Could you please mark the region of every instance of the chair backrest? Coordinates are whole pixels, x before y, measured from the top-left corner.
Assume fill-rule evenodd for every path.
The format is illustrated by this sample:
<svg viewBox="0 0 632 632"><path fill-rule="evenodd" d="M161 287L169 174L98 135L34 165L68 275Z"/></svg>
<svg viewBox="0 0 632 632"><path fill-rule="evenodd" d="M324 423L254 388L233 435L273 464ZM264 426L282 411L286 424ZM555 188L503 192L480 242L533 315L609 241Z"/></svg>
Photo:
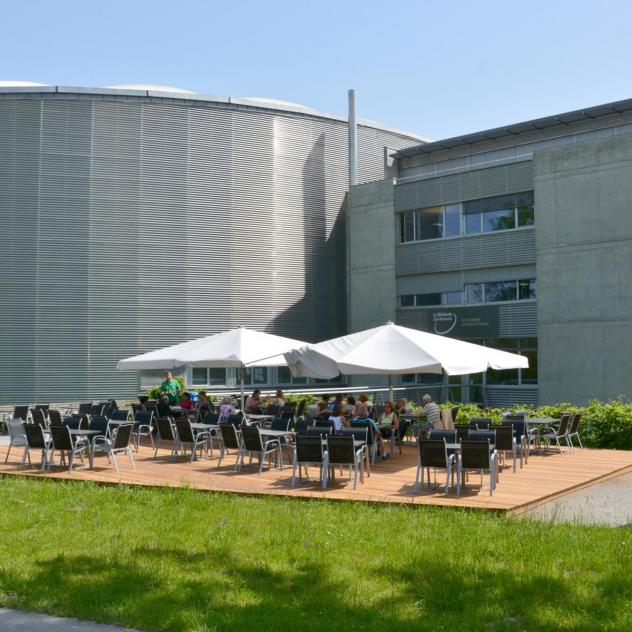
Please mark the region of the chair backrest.
<svg viewBox="0 0 632 632"><path fill-rule="evenodd" d="M309 426L308 422L304 420L300 420L302 421L297 421L295 425L295 431L297 434L301 434L306 435L307 433L307 429Z"/></svg>
<svg viewBox="0 0 632 632"><path fill-rule="evenodd" d="M290 426L290 418L275 418L271 424L271 429L281 431L288 431Z"/></svg>
<svg viewBox="0 0 632 632"><path fill-rule="evenodd" d="M178 437L181 442L188 443L194 443L194 437L193 432L191 426L191 422L186 418L176 418L175 422L178 434Z"/></svg>
<svg viewBox="0 0 632 632"><path fill-rule="evenodd" d="M503 420L508 421L520 421L525 422L526 418L526 414L523 412L518 412L514 413L507 413L503 414Z"/></svg>
<svg viewBox="0 0 632 632"><path fill-rule="evenodd" d="M51 426L50 429L53 447L58 450L72 450L73 446L69 427L64 425L65 426Z"/></svg>
<svg viewBox="0 0 632 632"><path fill-rule="evenodd" d="M489 441L468 440L461 441L461 464L464 469L489 469L491 464L491 457Z"/></svg>
<svg viewBox="0 0 632 632"><path fill-rule="evenodd" d="M302 416L304 414L307 402L308 401L304 399L299 402L299 403L296 409L296 411L295 415L298 417Z"/></svg>
<svg viewBox="0 0 632 632"><path fill-rule="evenodd" d="M147 400L144 405L147 412L148 411L152 411L156 413L157 413L158 407L158 400Z"/></svg>
<svg viewBox="0 0 632 632"><path fill-rule="evenodd" d="M63 420L63 427L69 428L74 430L79 429L82 427L83 420L83 416L79 416L75 417L74 415L70 417L65 417Z"/></svg>
<svg viewBox="0 0 632 632"><path fill-rule="evenodd" d="M46 446L43 427L38 424L26 423L28 424L24 424L24 430L26 434L27 442L29 448L40 449L44 449Z"/></svg>
<svg viewBox="0 0 632 632"><path fill-rule="evenodd" d="M226 423L232 424L235 428L239 429L242 425L244 418L243 414L239 413L240 414L230 415L226 421Z"/></svg>
<svg viewBox="0 0 632 632"><path fill-rule="evenodd" d="M295 403L291 402L286 402L282 407L281 412L282 416L283 414L290 415L288 414L295 415L296 413L297 407Z"/></svg>
<svg viewBox="0 0 632 632"><path fill-rule="evenodd" d="M105 409L107 406L107 402L105 403L100 403L92 405L90 410L89 413L91 416L100 416L104 414Z"/></svg>
<svg viewBox="0 0 632 632"><path fill-rule="evenodd" d="M239 437L238 436L236 427L232 424L227 423L220 425L220 431L222 438L223 443L226 448L231 449L239 449L240 447Z"/></svg>
<svg viewBox="0 0 632 632"><path fill-rule="evenodd" d="M255 425L251 426L246 426L242 427L242 436L244 444L244 448L248 451L263 452L263 444L259 427Z"/></svg>
<svg viewBox="0 0 632 632"><path fill-rule="evenodd" d="M457 443L457 430L431 430L429 434L429 440L433 441L440 440L445 440L446 443Z"/></svg>
<svg viewBox="0 0 632 632"><path fill-rule="evenodd" d="M367 428L367 445L372 446L374 442L374 438L373 427L370 421L351 421L350 426L352 428Z"/></svg>
<svg viewBox="0 0 632 632"><path fill-rule="evenodd" d="M341 436L353 436L356 442L357 441L367 442L367 427L361 428L357 427L353 428L349 428L343 427L341 430Z"/></svg>
<svg viewBox="0 0 632 632"><path fill-rule="evenodd" d="M327 438L327 447L329 462L333 464L353 464L355 461L355 441L353 436L331 436Z"/></svg>
<svg viewBox="0 0 632 632"><path fill-rule="evenodd" d="M43 412L45 417L47 418L48 416L48 412L50 408L50 404L36 404L35 408L42 411Z"/></svg>
<svg viewBox="0 0 632 632"><path fill-rule="evenodd" d="M332 428L333 430L334 435L335 433L335 423L332 421L328 419L319 419L317 418L314 423L314 427L319 428Z"/></svg>
<svg viewBox="0 0 632 632"><path fill-rule="evenodd" d="M496 436L495 430L470 430L468 437L468 440L475 441L489 441L490 444L495 444Z"/></svg>
<svg viewBox="0 0 632 632"><path fill-rule="evenodd" d="M49 423L51 424L58 425L62 425L63 423L61 412L58 410L53 409L49 409Z"/></svg>
<svg viewBox="0 0 632 632"><path fill-rule="evenodd" d="M447 468L448 458L446 443L445 437L438 439L419 439L418 444L419 454L422 467L434 467Z"/></svg>
<svg viewBox="0 0 632 632"><path fill-rule="evenodd" d="M470 428L477 429L486 429L490 427L492 423L492 420L488 418L475 418L470 420L469 424Z"/></svg>
<svg viewBox="0 0 632 632"><path fill-rule="evenodd" d="M495 434L495 445L497 450L512 450L513 448L514 429L510 426L502 426L495 426L493 430Z"/></svg>
<svg viewBox="0 0 632 632"><path fill-rule="evenodd" d="M154 411L152 410L150 411L140 411L136 412L134 421L138 424L145 425L151 425L154 415Z"/></svg>
<svg viewBox="0 0 632 632"><path fill-rule="evenodd" d="M457 440L460 441L464 439L468 439L470 428L469 424L456 424L454 428L457 434Z"/></svg>
<svg viewBox="0 0 632 632"><path fill-rule="evenodd" d="M569 434L574 434L578 432L583 413L579 412L580 413L575 413L572 418L572 420L569 431Z"/></svg>
<svg viewBox="0 0 632 632"><path fill-rule="evenodd" d="M281 411L281 407L277 405L273 404L268 404L265 409L265 410L264 414L268 415L272 415L276 417Z"/></svg>
<svg viewBox="0 0 632 632"><path fill-rule="evenodd" d="M216 425L219 423L219 419L220 415L216 413L212 412L206 412L201 418L201 423L212 425Z"/></svg>
<svg viewBox="0 0 632 632"><path fill-rule="evenodd" d="M104 435L108 434L107 433L109 422L108 418L104 416L97 416L91 418L90 423L90 430L95 430L99 432Z"/></svg>
<svg viewBox="0 0 632 632"><path fill-rule="evenodd" d="M568 428L571 420L571 413L563 413L561 417L560 423L557 432L558 436L563 436L568 432Z"/></svg>
<svg viewBox="0 0 632 632"><path fill-rule="evenodd" d="M92 402L81 402L80 404L79 402L78 413L81 414L91 414L91 411L93 406Z"/></svg>
<svg viewBox="0 0 632 632"><path fill-rule="evenodd" d="M110 414L108 418L117 421L127 421L130 417L130 411L127 409L117 409L110 412Z"/></svg>
<svg viewBox="0 0 632 632"><path fill-rule="evenodd" d="M313 436L326 437L330 436L334 434L334 428L331 426L312 426L307 428L306 436Z"/></svg>
<svg viewBox="0 0 632 632"><path fill-rule="evenodd" d="M28 416L29 406L27 405L19 405L14 407L13 415L13 419L17 420L19 419L25 422L28 420Z"/></svg>
<svg viewBox="0 0 632 632"><path fill-rule="evenodd" d="M506 417L502 420L501 427L512 427L515 434L516 440L519 443L521 443L523 437L527 437L528 434L527 429L527 424L524 418L520 419L509 419Z"/></svg>
<svg viewBox="0 0 632 632"><path fill-rule="evenodd" d="M124 423L119 426L116 433L113 444L112 449L116 450L126 448L128 448L134 425L133 423Z"/></svg>
<svg viewBox="0 0 632 632"><path fill-rule="evenodd" d="M159 439L164 440L169 440L173 441L175 439L175 435L171 419L164 417L158 417L155 421L157 428Z"/></svg>
<svg viewBox="0 0 632 632"><path fill-rule="evenodd" d="M298 435L296 437L296 458L298 463L322 463L323 459L323 442L320 436Z"/></svg>
<svg viewBox="0 0 632 632"><path fill-rule="evenodd" d="M25 426L24 422L19 419L15 419L6 422L7 427L11 438L16 437L25 437L26 435Z"/></svg>
<svg viewBox="0 0 632 632"><path fill-rule="evenodd" d="M43 428L47 428L46 419L44 413L42 410L36 408L31 410L31 415L33 422L37 424Z"/></svg>

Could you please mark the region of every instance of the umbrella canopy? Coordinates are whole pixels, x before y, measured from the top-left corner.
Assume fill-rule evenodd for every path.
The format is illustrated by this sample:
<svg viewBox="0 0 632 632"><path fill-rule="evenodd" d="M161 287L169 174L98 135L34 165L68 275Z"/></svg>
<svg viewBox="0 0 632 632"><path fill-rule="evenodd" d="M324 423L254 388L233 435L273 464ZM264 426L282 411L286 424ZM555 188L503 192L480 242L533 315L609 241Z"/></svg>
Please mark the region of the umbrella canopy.
<svg viewBox="0 0 632 632"><path fill-rule="evenodd" d="M285 357L294 377L314 377L329 380L339 374L379 374L392 375L427 372L440 374L443 370L449 375L457 375L482 372L491 369L528 368L527 357L445 337L399 326L390 322L382 326L312 345L308 345L285 353Z"/></svg>
<svg viewBox="0 0 632 632"><path fill-rule="evenodd" d="M184 366L232 368L286 366L286 361L283 355L286 351L306 345L301 341L260 332L242 327L206 337L167 347L119 361L117 367L122 370L155 369L167 369Z"/></svg>

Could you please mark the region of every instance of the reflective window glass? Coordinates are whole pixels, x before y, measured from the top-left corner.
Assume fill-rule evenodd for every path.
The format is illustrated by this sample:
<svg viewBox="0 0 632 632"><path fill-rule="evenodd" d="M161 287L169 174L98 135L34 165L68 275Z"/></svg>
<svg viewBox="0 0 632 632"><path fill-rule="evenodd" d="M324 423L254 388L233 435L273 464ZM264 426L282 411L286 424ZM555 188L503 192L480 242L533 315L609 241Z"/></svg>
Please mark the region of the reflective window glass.
<svg viewBox="0 0 632 632"><path fill-rule="evenodd" d="M291 379L291 372L289 367L278 367L278 372L277 377L279 384L290 384L292 380Z"/></svg>
<svg viewBox="0 0 632 632"><path fill-rule="evenodd" d="M403 307L411 307L415 305L415 295L401 295L400 298L400 306Z"/></svg>
<svg viewBox="0 0 632 632"><path fill-rule="evenodd" d="M208 385L226 385L226 370L223 368L209 368L208 370L209 376Z"/></svg>
<svg viewBox="0 0 632 632"><path fill-rule="evenodd" d="M457 305L462 303L462 296L464 294L460 291L454 291L448 292L443 293L443 304L448 305Z"/></svg>
<svg viewBox="0 0 632 632"><path fill-rule="evenodd" d="M415 382L415 374L406 374L401 376L401 383L404 384L414 384Z"/></svg>
<svg viewBox="0 0 632 632"><path fill-rule="evenodd" d="M416 294L416 306L426 306L441 305L441 293L435 293L433 294Z"/></svg>
<svg viewBox="0 0 632 632"><path fill-rule="evenodd" d="M404 220L404 237L403 241L407 242L415 239L414 229L415 227L415 211L411 211L403 214Z"/></svg>
<svg viewBox="0 0 632 632"><path fill-rule="evenodd" d="M443 236L446 237L455 236L459 235L461 231L460 226L461 208L461 204L452 204L444 207L444 215Z"/></svg>
<svg viewBox="0 0 632 632"><path fill-rule="evenodd" d="M476 284L468 284L465 286L466 298L466 303L479 303L483 302L483 284L480 283Z"/></svg>
<svg viewBox="0 0 632 632"><path fill-rule="evenodd" d="M192 367L192 384L201 385L207 385L207 369L199 367Z"/></svg>
<svg viewBox="0 0 632 632"><path fill-rule="evenodd" d="M486 381L489 386L491 384L496 385L514 385L519 383L519 369L501 370L488 369L486 373Z"/></svg>
<svg viewBox="0 0 632 632"><path fill-rule="evenodd" d="M535 279L526 279L518 281L519 289L519 300L532 299L536 299L536 283Z"/></svg>
<svg viewBox="0 0 632 632"><path fill-rule="evenodd" d="M519 206L518 209L518 226L529 226L534 225L534 210L533 206Z"/></svg>
<svg viewBox="0 0 632 632"><path fill-rule="evenodd" d="M417 375L417 383L426 385L437 384L443 384L443 374L425 373L421 373Z"/></svg>
<svg viewBox="0 0 632 632"><path fill-rule="evenodd" d="M416 211L416 238L417 240L438 238L442 236L443 221L442 220L442 211L441 207L432 207Z"/></svg>
<svg viewBox="0 0 632 632"><path fill-rule="evenodd" d="M488 302L511 301L517 300L516 281L506 281L502 282L489 282L485 283L485 301Z"/></svg>
<svg viewBox="0 0 632 632"><path fill-rule="evenodd" d="M464 216L465 230L465 234L481 233L481 213L476 213L474 214L467 214Z"/></svg>
<svg viewBox="0 0 632 632"><path fill-rule="evenodd" d="M521 380L522 384L538 384L537 357L537 350L521 351L521 354L527 356L529 361L529 367L525 369L521 369Z"/></svg>
<svg viewBox="0 0 632 632"><path fill-rule="evenodd" d="M515 215L513 207L512 209L508 209L485 212L483 215L483 232L490 232L515 228Z"/></svg>

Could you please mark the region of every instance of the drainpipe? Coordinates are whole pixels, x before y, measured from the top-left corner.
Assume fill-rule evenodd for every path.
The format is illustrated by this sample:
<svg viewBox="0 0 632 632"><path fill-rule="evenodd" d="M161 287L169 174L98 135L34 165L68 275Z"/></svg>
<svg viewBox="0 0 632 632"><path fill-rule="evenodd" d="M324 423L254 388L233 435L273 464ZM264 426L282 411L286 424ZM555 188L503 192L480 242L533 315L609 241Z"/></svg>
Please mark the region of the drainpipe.
<svg viewBox="0 0 632 632"><path fill-rule="evenodd" d="M349 171L349 188L357 184L357 127L356 120L355 97L355 90L351 88L348 92L348 149L349 155L348 159Z"/></svg>

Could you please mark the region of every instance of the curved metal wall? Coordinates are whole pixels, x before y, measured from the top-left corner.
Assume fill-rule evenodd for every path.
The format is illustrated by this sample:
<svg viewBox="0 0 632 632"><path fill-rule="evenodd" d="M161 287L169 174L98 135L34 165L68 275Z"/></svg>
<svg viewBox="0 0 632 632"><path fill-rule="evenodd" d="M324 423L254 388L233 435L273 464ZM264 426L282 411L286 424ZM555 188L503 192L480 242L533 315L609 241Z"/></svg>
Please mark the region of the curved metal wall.
<svg viewBox="0 0 632 632"><path fill-rule="evenodd" d="M342 210L347 186L346 125L337 120L244 107L181 103L170 100L80 96L14 96L0 99L0 259L2 263L0 294L0 402L9 403L136 395L139 375L114 369L119 358L241 325L311 341L341 335L346 328L345 231ZM419 142L412 138L367 127L359 127L360 182L384 177L384 145L398 149Z"/></svg>

